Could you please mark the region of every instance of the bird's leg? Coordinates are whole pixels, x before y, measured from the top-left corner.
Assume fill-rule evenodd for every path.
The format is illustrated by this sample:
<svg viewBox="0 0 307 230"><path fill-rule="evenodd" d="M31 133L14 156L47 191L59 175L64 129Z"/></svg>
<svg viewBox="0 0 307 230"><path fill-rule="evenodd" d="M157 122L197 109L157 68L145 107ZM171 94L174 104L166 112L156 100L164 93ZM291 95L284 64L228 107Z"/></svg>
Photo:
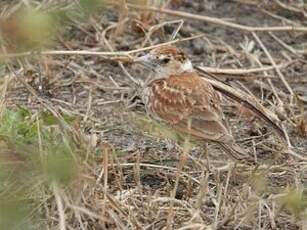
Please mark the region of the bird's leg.
<svg viewBox="0 0 307 230"><path fill-rule="evenodd" d="M208 172L209 171L210 171L211 166L210 164L208 150L208 143L204 143L203 148L203 154L206 160L206 163L204 164Z"/></svg>

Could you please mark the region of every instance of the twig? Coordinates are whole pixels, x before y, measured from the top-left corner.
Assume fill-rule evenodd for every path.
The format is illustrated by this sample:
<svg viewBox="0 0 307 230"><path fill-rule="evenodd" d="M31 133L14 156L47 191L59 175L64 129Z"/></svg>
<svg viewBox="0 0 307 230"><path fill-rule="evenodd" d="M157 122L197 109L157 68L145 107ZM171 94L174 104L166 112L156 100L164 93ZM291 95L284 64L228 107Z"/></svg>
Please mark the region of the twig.
<svg viewBox="0 0 307 230"><path fill-rule="evenodd" d="M86 113L83 119L84 122L86 122L89 116L91 111L93 98L92 97L92 88L90 87L88 94L89 94L88 99L88 103Z"/></svg>
<svg viewBox="0 0 307 230"><path fill-rule="evenodd" d="M178 33L182 27L184 23L184 20L180 19L182 20L179 20L179 24L175 31L173 31L172 35L170 40L174 40L176 37Z"/></svg>
<svg viewBox="0 0 307 230"><path fill-rule="evenodd" d="M295 49L288 45L275 35L274 33L270 32L269 31L269 35L284 48L289 51L293 54L297 56L299 56L298 52Z"/></svg>
<svg viewBox="0 0 307 230"><path fill-rule="evenodd" d="M100 56L103 60L108 61L112 61L131 62L134 60L133 59L130 55L140 52L148 50L162 46L167 45L173 44L177 43L196 39L205 36L204 34L200 34L185 38L177 39L167 42L143 48L136 49L128 51L100 51L78 50L58 50L36 51L30 51L18 53L8 53L0 54L0 59L13 58L19 58L34 55L75 55L96 56Z"/></svg>
<svg viewBox="0 0 307 230"><path fill-rule="evenodd" d="M109 154L109 149L107 146L104 150L103 162L104 174L104 199L103 197L104 202L103 203L102 216L105 217L105 213L107 208L107 201L108 185L108 170ZM105 227L105 222L104 225Z"/></svg>
<svg viewBox="0 0 307 230"><path fill-rule="evenodd" d="M271 12L264 9L261 9L261 11L270 16L276 19L281 20L281 21L289 24L289 25L298 26L299 26L299 24L293 21L279 15L277 15Z"/></svg>
<svg viewBox="0 0 307 230"><path fill-rule="evenodd" d="M107 194L107 198L112 209L110 209L109 208L108 213L111 214L110 212L113 212L113 210L122 215L123 215L130 224L136 228L134 229L140 229L139 223L137 222L136 217L133 215L134 214L125 210L128 210L128 207L123 202L119 202L118 199L117 199L110 194ZM121 220L120 219L113 216L112 216L114 219L121 222ZM125 208L124 210L121 206L124 206ZM121 229L126 229L125 227Z"/></svg>
<svg viewBox="0 0 307 230"><path fill-rule="evenodd" d="M29 9L31 8L31 5L28 0L22 0L23 4Z"/></svg>
<svg viewBox="0 0 307 230"><path fill-rule="evenodd" d="M257 215L258 217L257 224L258 222L257 226L258 224L258 229L261 229L262 223L262 201L263 200L259 199L258 210L258 214Z"/></svg>
<svg viewBox="0 0 307 230"><path fill-rule="evenodd" d="M167 45L175 44L176 43L183 42L187 41L192 40L203 37L206 35L204 34L197 34L199 35L194 35L186 38L176 39L163 43L162 43L155 45L143 48L135 49L136 50L127 51L127 54L130 55L140 52L141 52L153 49L159 47Z"/></svg>
<svg viewBox="0 0 307 230"><path fill-rule="evenodd" d="M302 8L302 10L298 8L291 6L281 2L282 1L277 0L273 0L274 2L282 8L293 12L302 14L305 18L307 18L307 14Z"/></svg>
<svg viewBox="0 0 307 230"><path fill-rule="evenodd" d="M222 191L223 193L222 185L223 184L219 183L218 182L219 186L217 186L217 201L215 207L214 220L214 224L213 222L214 229L219 229L217 228L218 226L218 216L221 208L222 198ZM217 180L220 181L220 173L221 172L217 171Z"/></svg>
<svg viewBox="0 0 307 230"><path fill-rule="evenodd" d="M288 133L284 124L282 122L281 124L281 128L283 129L286 139L288 147L289 148L291 148L292 147Z"/></svg>
<svg viewBox="0 0 307 230"><path fill-rule="evenodd" d="M128 16L128 9L127 5L126 0L119 0L120 4L118 5L119 9L118 8L119 14L119 19L116 28L114 32L111 36L111 38L112 40L117 37L121 35L124 30L124 27L126 20L125 20Z"/></svg>
<svg viewBox="0 0 307 230"><path fill-rule="evenodd" d="M159 29L165 26L166 25L175 24L179 24L179 25L173 33L170 40L174 40L178 32L183 24L184 21L181 19L177 20L174 20L170 21L162 22L149 28L148 33L144 34L146 35L145 39L142 43L141 47L144 47L151 38L152 34Z"/></svg>
<svg viewBox="0 0 307 230"><path fill-rule="evenodd" d="M236 29L252 32L261 31L296 31L307 32L307 27L301 26L285 26L263 27L255 27L243 25L223 20L223 19L200 15L178 11L166 9L161 9L154 7L150 7L133 4L128 4L128 7L137 10L151 11L161 13L167 14L180 17L183 18L205 21L207 22L216 24L229 27Z"/></svg>
<svg viewBox="0 0 307 230"><path fill-rule="evenodd" d="M105 58L107 60L113 60L117 61L118 59L125 58L129 55L129 52L124 51L114 52L102 52L98 51L80 50L48 50L46 51L30 51L18 53L13 53L1 54L0 56L1 60L3 58L16 58L34 55L82 55L97 56L101 56L101 58ZM113 59L109 57L103 57L106 56L113 56ZM119 57L122 56L124 57Z"/></svg>
<svg viewBox="0 0 307 230"><path fill-rule="evenodd" d="M266 88L271 90L278 101L279 105L282 105L283 103L279 96L279 95L271 80L271 79L268 78L266 79L269 85L269 88ZM258 65L259 65L262 69L263 65L259 59L259 58L255 56L254 59ZM268 76L268 74L265 70L263 75ZM262 81L261 87L263 87L263 83L264 84Z"/></svg>
<svg viewBox="0 0 307 230"><path fill-rule="evenodd" d="M266 71L269 71L275 69L275 67L273 66L268 66L259 68L243 69L224 69L220 68L208 67L197 66L197 68L203 70L203 71L215 74L223 74L240 75L254 73ZM285 68L294 62L288 62L286 63L285 63L277 65L277 68Z"/></svg>
<svg viewBox="0 0 307 230"><path fill-rule="evenodd" d="M116 23L115 25L112 25L106 28L102 33L102 36L101 34L104 43L107 47L109 50L113 52L113 48L106 37L106 33L110 30L116 27ZM139 81L138 81L128 72L124 66L121 61L118 61L118 64L126 76L136 85L140 85Z"/></svg>
<svg viewBox="0 0 307 230"><path fill-rule="evenodd" d="M110 223L110 220L105 218L101 215L93 212L84 207L81 207L70 204L66 205L70 208L82 213L92 218L94 218L98 220L103 221L106 223Z"/></svg>
<svg viewBox="0 0 307 230"><path fill-rule="evenodd" d="M267 56L274 67L279 77L287 89L289 93L290 93L292 98L294 97L294 93L292 89L289 85L284 76L281 72L276 63L267 49L258 36L255 32L252 32L252 34L255 39L258 43Z"/></svg>
<svg viewBox="0 0 307 230"><path fill-rule="evenodd" d="M53 182L52 185L53 190L57 206L59 217L59 229L62 230L66 230L65 221L65 214L62 200L60 196L59 189L56 182Z"/></svg>
<svg viewBox="0 0 307 230"><path fill-rule="evenodd" d="M160 168L172 171L177 171L179 170L174 167L171 167L163 165L152 164L144 163L140 163L140 167L158 168ZM201 182L193 177L192 177L188 174L184 172L180 172L182 177L183 176L184 176L190 179L197 184L201 184L199 183ZM113 164L113 166L131 167L132 167L136 164L132 163L115 163L117 164ZM111 167L112 165L109 164L108 166Z"/></svg>
<svg viewBox="0 0 307 230"><path fill-rule="evenodd" d="M0 104L0 118L1 120L4 114L6 101L6 96L8 88L9 83L11 79L9 76L5 76L4 79L4 81L1 86Z"/></svg>
<svg viewBox="0 0 307 230"><path fill-rule="evenodd" d="M190 138L191 137L187 136L184 141L183 150L180 160L178 164L178 169L176 173L176 178L173 190L172 189L171 197L172 199L170 204L169 211L167 219L166 229L172 229L172 225L174 214L174 209L173 211L174 205L174 199L176 195L179 183L180 177L187 159L188 154L189 150ZM191 129L191 120L189 120L188 123L188 129Z"/></svg>

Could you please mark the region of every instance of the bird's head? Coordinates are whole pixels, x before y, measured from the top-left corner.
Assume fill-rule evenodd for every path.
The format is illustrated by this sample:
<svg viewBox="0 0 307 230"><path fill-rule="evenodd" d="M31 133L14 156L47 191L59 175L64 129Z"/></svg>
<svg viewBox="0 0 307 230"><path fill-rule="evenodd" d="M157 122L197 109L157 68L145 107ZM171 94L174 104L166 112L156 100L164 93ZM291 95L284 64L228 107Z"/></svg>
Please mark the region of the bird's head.
<svg viewBox="0 0 307 230"><path fill-rule="evenodd" d="M140 63L154 72L156 77L161 78L165 78L171 75L176 75L180 74L184 72L188 72L193 71L193 67L191 62L188 58L183 51L173 46L164 46L153 49L147 54L136 59L136 63Z"/></svg>

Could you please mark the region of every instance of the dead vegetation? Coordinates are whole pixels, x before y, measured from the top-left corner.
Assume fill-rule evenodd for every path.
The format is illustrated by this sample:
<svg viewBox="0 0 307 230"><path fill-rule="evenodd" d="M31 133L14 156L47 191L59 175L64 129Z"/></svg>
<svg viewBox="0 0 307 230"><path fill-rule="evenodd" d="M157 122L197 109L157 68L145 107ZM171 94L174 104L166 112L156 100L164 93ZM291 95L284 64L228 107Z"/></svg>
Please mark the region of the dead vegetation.
<svg viewBox="0 0 307 230"><path fill-rule="evenodd" d="M306 111L307 95L307 47L306 3L302 1L220 0L117 1L89 0L72 1L56 0L50 1L23 0L19 1L1 1L0 6L1 55L0 146L0 229L220 229L306 229L307 200L306 196L307 176L307 115ZM177 134L147 118L138 93L147 71L131 64L133 57L155 46L174 43L186 51L199 71L205 72L217 86L226 89L219 81L223 82L241 92L241 104L225 93L223 108L237 140L241 146L253 152L258 166L232 162L216 145L200 146L178 138ZM272 127L249 111L248 103L254 104L275 121L285 135L286 145Z"/></svg>

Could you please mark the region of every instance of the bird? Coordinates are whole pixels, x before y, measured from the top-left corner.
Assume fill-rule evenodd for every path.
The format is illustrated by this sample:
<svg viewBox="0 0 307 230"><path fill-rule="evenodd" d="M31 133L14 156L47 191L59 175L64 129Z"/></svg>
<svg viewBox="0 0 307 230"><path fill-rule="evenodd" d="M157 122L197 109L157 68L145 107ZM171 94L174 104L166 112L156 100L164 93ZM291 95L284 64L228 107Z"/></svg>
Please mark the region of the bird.
<svg viewBox="0 0 307 230"><path fill-rule="evenodd" d="M206 142L213 142L218 143L231 158L235 160L246 160L250 158L250 154L236 143L224 115L221 105L221 95L215 90L211 84L203 80L193 67L192 63L186 54L181 49L171 45L165 45L153 49L146 54L135 59L135 63L139 63L151 71L144 81L142 88L142 100L145 105L146 111L152 119L172 127L176 131L183 134L188 135L194 139Z"/></svg>

